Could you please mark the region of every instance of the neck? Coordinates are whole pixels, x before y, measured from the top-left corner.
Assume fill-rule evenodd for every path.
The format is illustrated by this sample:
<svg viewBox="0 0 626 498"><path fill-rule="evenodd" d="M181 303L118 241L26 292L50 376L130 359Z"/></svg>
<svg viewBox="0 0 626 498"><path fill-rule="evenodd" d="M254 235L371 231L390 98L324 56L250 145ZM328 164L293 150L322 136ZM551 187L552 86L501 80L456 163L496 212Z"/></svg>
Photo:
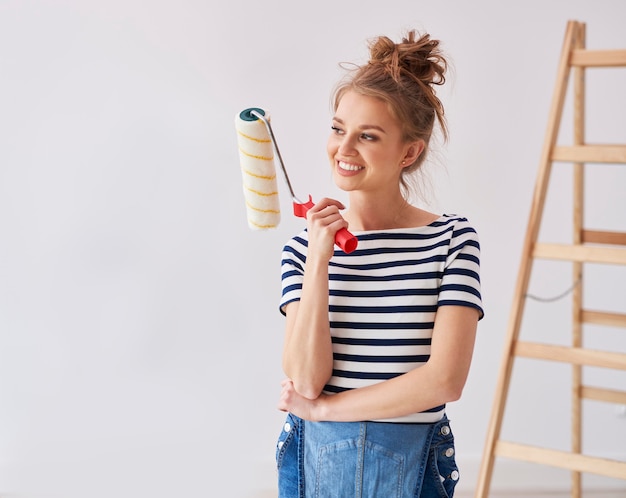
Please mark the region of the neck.
<svg viewBox="0 0 626 498"><path fill-rule="evenodd" d="M358 231L378 230L387 229L402 228L410 226L410 220L414 209L400 194L391 198L374 198L367 196L352 194L350 197L350 207L345 216L349 223L351 229Z"/></svg>

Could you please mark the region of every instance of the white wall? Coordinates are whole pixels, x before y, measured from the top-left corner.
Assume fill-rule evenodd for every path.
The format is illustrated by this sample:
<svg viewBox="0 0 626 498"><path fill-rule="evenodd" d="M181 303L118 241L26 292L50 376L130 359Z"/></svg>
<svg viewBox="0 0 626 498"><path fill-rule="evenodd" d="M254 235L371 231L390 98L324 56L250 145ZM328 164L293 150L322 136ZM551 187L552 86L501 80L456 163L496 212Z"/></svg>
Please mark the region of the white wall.
<svg viewBox="0 0 626 498"><path fill-rule="evenodd" d="M487 316L481 323L474 364L463 399L448 407L457 438L459 459L475 469L480 459L564 31L569 18L586 22L589 48L626 48L624 0L502 2L490 0L436 2L348 0L337 2L240 2L108 0L2 0L0 12L0 494L63 498L254 496L273 487L272 453L283 415L275 409L281 376L280 359L283 321L278 312L280 247L303 223L292 216L286 188L282 190L283 222L275 232L251 232L246 225L234 125L234 114L252 105L268 109L294 188L302 196L342 196L331 183L324 154L329 127L329 91L339 75L338 61L363 61L367 39L382 33L396 39L407 28L415 27L441 39L456 68L441 95L448 112L452 138L431 169L436 193L432 209L466 214L478 229L483 247L482 279ZM565 448L568 444L567 369L535 363L517 368L504 434ZM626 122L624 72L616 73L617 84L589 83L589 141L625 142ZM588 218L605 228L623 229L625 175L615 167L605 167L592 179ZM611 405L589 406L587 447L598 454L625 455L626 423ZM569 165L555 173L542 235L561 238L569 237ZM528 304L530 336L565 338L567 301L554 304ZM600 268L592 273L589 300L622 311L626 296L622 274ZM531 291L548 297L569 286L569 270L539 266ZM591 372L598 380L624 386L620 373ZM461 486L470 490L476 475L469 470ZM602 330L599 343L613 344L613 337Z"/></svg>

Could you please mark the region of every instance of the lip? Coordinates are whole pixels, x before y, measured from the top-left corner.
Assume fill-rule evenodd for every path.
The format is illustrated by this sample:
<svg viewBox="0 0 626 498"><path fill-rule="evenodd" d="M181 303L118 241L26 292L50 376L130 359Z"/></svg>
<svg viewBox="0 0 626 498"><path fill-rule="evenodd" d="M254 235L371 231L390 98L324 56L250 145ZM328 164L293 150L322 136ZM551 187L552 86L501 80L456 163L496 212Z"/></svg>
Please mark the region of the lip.
<svg viewBox="0 0 626 498"><path fill-rule="evenodd" d="M364 166L344 161L338 160L336 163L336 168L339 174L343 176L352 176L357 174L365 169Z"/></svg>

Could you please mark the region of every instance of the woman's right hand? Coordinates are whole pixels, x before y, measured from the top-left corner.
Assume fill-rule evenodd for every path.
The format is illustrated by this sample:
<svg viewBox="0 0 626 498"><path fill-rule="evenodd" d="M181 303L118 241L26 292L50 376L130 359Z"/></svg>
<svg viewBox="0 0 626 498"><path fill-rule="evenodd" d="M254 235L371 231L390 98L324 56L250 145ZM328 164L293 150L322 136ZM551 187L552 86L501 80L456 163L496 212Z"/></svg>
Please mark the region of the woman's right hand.
<svg viewBox="0 0 626 498"><path fill-rule="evenodd" d="M349 227L347 221L342 217L340 213L346 207L340 201L328 198L324 198L318 202L311 208L307 211L308 249L307 254L330 260L334 252L335 235L340 229Z"/></svg>
<svg viewBox="0 0 626 498"><path fill-rule="evenodd" d="M316 415L316 408L320 400L328 396L322 393L317 399L308 399L298 393L295 389L293 383L290 379L284 379L281 383L281 394L277 406L280 411L292 413L300 418L311 421L319 421Z"/></svg>

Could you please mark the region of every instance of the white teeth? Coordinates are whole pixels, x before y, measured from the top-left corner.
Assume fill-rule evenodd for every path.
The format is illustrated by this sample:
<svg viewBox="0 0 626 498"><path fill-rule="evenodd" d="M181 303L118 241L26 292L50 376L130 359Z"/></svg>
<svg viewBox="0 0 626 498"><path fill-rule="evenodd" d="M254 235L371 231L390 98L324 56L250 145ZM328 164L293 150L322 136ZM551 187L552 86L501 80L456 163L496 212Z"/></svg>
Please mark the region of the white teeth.
<svg viewBox="0 0 626 498"><path fill-rule="evenodd" d="M355 165L346 163L342 161L338 161L338 165L341 169L349 171L355 171L360 170L365 168L362 166Z"/></svg>

